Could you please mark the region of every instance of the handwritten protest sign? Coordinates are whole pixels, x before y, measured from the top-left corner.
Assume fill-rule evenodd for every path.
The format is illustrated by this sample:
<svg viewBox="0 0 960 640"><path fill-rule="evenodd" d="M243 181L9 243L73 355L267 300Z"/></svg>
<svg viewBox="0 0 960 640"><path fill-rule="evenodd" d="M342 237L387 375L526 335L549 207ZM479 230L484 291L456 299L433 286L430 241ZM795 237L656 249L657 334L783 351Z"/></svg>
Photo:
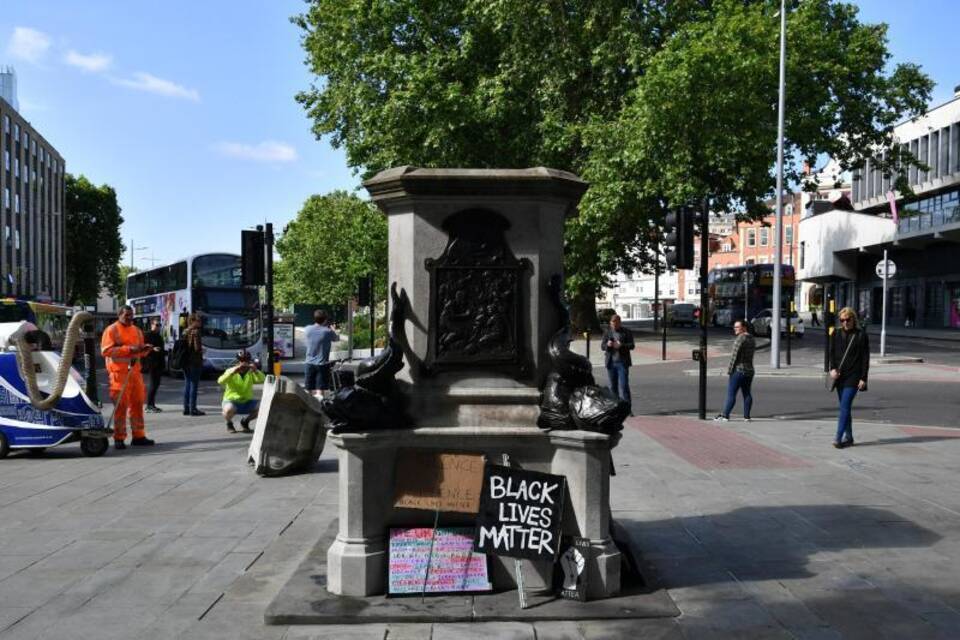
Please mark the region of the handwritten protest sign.
<svg viewBox="0 0 960 640"><path fill-rule="evenodd" d="M495 465L487 465L484 477L477 523L475 550L504 556L532 559L553 559L557 556L560 540L560 522L565 500L565 477Z"/></svg>
<svg viewBox="0 0 960 640"><path fill-rule="evenodd" d="M473 528L394 528L389 531L388 594L406 594L492 591L492 586L488 576L486 555L473 552ZM429 562L429 576L425 587L423 586Z"/></svg>
<svg viewBox="0 0 960 640"><path fill-rule="evenodd" d="M395 507L467 513L473 514L478 511L484 466L483 454L446 453L427 450L400 450L397 455L396 474Z"/></svg>

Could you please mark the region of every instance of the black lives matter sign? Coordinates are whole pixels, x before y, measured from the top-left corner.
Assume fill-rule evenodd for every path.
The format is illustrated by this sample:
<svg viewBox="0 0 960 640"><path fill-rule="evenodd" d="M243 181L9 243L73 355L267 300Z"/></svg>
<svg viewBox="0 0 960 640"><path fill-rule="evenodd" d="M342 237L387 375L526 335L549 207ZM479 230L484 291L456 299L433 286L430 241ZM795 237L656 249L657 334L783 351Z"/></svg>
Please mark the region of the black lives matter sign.
<svg viewBox="0 0 960 640"><path fill-rule="evenodd" d="M474 546L477 551L511 557L531 559L555 559L559 550L561 517L565 500L565 477L495 465L487 465L485 469Z"/></svg>

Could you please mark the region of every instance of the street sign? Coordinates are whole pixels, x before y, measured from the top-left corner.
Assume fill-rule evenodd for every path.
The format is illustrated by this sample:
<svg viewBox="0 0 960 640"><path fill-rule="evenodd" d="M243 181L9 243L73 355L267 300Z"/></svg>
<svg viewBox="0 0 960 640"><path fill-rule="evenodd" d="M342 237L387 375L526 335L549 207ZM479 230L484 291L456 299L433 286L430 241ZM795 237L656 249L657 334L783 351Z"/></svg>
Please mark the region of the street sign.
<svg viewBox="0 0 960 640"><path fill-rule="evenodd" d="M896 274L896 266L893 261L888 259L886 262L886 269L888 277L894 277ZM877 264L875 269L877 277L884 279L884 260L880 260Z"/></svg>

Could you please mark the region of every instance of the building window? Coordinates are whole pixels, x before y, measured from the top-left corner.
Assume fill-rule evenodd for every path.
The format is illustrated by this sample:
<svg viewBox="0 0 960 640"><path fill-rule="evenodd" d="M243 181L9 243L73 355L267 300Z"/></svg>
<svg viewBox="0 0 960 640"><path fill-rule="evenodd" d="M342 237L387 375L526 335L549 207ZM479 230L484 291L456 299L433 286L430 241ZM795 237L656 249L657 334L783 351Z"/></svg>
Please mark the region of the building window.
<svg viewBox="0 0 960 640"><path fill-rule="evenodd" d="M13 137L15 141L16 140L19 139L20 135L20 129L19 124L15 123L14 126L14 133Z"/></svg>
<svg viewBox="0 0 960 640"><path fill-rule="evenodd" d="M10 206L10 191L8 186L4 190L4 207L9 208Z"/></svg>
<svg viewBox="0 0 960 640"><path fill-rule="evenodd" d="M748 247L756 247L756 229L750 227L747 231L747 239L746 243Z"/></svg>
<svg viewBox="0 0 960 640"><path fill-rule="evenodd" d="M9 116L5 115L4 116L4 133L9 133L10 129L10 120Z"/></svg>
<svg viewBox="0 0 960 640"><path fill-rule="evenodd" d="M20 250L21 246L20 239L20 232L21 231L17 230L13 233L15 233L15 249Z"/></svg>
<svg viewBox="0 0 960 640"><path fill-rule="evenodd" d="M10 154L9 150L5 150L4 153L4 166L5 170L9 170L10 168Z"/></svg>
<svg viewBox="0 0 960 640"><path fill-rule="evenodd" d="M15 213L18 214L20 213L20 196L19 194L15 194Z"/></svg>
<svg viewBox="0 0 960 640"><path fill-rule="evenodd" d="M785 245L792 245L793 239L793 226L785 226Z"/></svg>
<svg viewBox="0 0 960 640"><path fill-rule="evenodd" d="M15 158L14 165L15 168L14 173L15 177L18 178L20 177L20 162L19 158Z"/></svg>
<svg viewBox="0 0 960 640"><path fill-rule="evenodd" d="M760 246L768 246L769 242L769 229L766 227L760 227Z"/></svg>
<svg viewBox="0 0 960 640"><path fill-rule="evenodd" d="M725 252L729 252L732 250L731 245L730 243L724 243L722 246L722 251Z"/></svg>
<svg viewBox="0 0 960 640"><path fill-rule="evenodd" d="M755 262L753 258L748 258L745 260L745 264L747 265L751 265L755 264Z"/></svg>

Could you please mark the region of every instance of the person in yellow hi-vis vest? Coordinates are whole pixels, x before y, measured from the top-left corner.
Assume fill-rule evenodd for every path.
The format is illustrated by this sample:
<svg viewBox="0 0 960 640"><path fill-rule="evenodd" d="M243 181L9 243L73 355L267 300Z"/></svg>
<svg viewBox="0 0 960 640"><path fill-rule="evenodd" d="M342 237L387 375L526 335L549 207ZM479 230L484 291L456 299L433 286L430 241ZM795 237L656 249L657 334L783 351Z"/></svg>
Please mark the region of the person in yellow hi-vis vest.
<svg viewBox="0 0 960 640"><path fill-rule="evenodd" d="M131 444L135 446L151 446L156 442L146 437L143 406L145 399L145 391L141 370L140 359L149 354L152 347L145 343L143 332L133 323L134 313L132 307L123 304L118 313L118 320L107 327L101 337L101 348L109 378L109 395L116 408L114 416L114 434L115 448L119 450L125 449L127 415L129 414L133 437Z"/></svg>
<svg viewBox="0 0 960 640"><path fill-rule="evenodd" d="M218 380L218 384L225 387L222 402L222 414L226 422L226 427L229 432L235 433L236 429L233 423L234 415L245 415L240 421L241 428L245 432L251 432L249 424L257 416L259 405L258 401L253 397L253 386L264 382L265 374L258 370L257 366L248 352L244 350L237 353L237 364L224 372Z"/></svg>

